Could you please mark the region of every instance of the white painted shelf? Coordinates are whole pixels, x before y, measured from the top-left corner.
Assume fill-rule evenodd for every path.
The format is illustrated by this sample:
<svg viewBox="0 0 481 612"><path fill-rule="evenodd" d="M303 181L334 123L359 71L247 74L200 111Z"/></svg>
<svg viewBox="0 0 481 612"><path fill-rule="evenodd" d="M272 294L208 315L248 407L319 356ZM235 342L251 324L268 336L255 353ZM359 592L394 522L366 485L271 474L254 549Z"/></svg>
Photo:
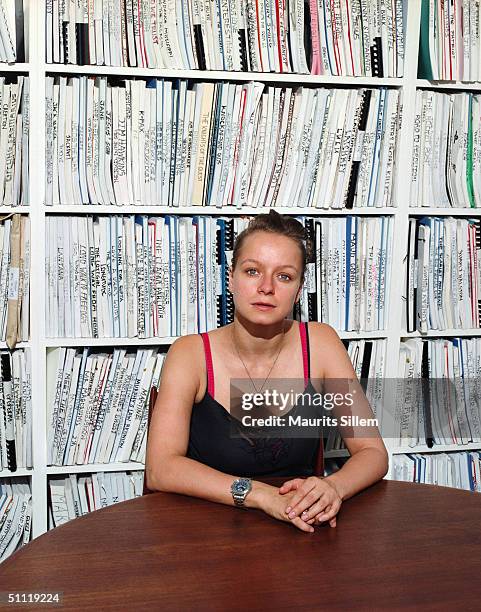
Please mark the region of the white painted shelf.
<svg viewBox="0 0 481 612"><path fill-rule="evenodd" d="M0 74L8 72L17 73L25 73L30 71L31 67L30 63L11 63L13 64L0 63Z"/></svg>
<svg viewBox="0 0 481 612"><path fill-rule="evenodd" d="M449 216L472 217L477 217L481 216L481 208L440 208L418 207L410 207L409 212L410 216Z"/></svg>
<svg viewBox="0 0 481 612"><path fill-rule="evenodd" d="M4 206L0 205L0 216L2 215L15 214L13 213L28 214L30 211L30 206L24 206L26 205L18 206Z"/></svg>
<svg viewBox="0 0 481 612"><path fill-rule="evenodd" d="M430 330L427 332L422 334L418 331L414 332L401 332L401 337L406 338L428 338L451 337L465 336L474 337L481 337L481 329L449 329L447 330Z"/></svg>
<svg viewBox="0 0 481 612"><path fill-rule="evenodd" d="M393 455L417 453L431 453L446 452L465 451L480 450L481 446L479 443L470 443L462 445L461 444L435 445L431 448L424 445L409 447L404 447L392 448L391 452Z"/></svg>
<svg viewBox="0 0 481 612"><path fill-rule="evenodd" d="M182 79L201 80L222 80L247 82L252 81L282 83L297 85L340 85L352 87L380 87L385 86L398 87L402 85L402 78L348 77L325 76L305 74L287 73L247 72L223 71L208 70L204 71L194 70L123 67L101 66L77 66L68 64L62 65L44 63L43 68L46 73L67 75L72 74L110 76Z"/></svg>
<svg viewBox="0 0 481 612"><path fill-rule="evenodd" d="M170 345L175 341L176 337L158 337L154 338L143 339L135 338L76 338L72 339L68 338L56 339L46 339L45 344L46 348L65 347L86 347L90 346L95 347L124 347L129 346L133 347L144 346L149 346Z"/></svg>
<svg viewBox="0 0 481 612"><path fill-rule="evenodd" d="M424 79L416 79L416 86L420 88L449 90L472 91L476 92L477 91L481 92L481 82L472 82L450 81L431 81Z"/></svg>
<svg viewBox="0 0 481 612"><path fill-rule="evenodd" d="M178 337L155 337L146 339L132 338L66 338L46 339L45 344L45 348L68 347L83 347L87 346L98 347L111 347L130 346L135 347L140 346L148 346L171 345ZM382 331L366 332L360 331L355 331L351 332L337 332L342 339L379 339L387 337L387 331Z"/></svg>
<svg viewBox="0 0 481 612"><path fill-rule="evenodd" d="M48 475L59 475L74 474L97 472L108 472L133 471L144 470L144 464L135 462L127 462L123 463L91 464L62 466L47 466L46 471Z"/></svg>
<svg viewBox="0 0 481 612"><path fill-rule="evenodd" d="M25 476L29 477L33 475L33 470L31 469L19 469L15 471L4 470L0 470L0 485L1 483L1 479L4 478L10 478L25 477Z"/></svg>
<svg viewBox="0 0 481 612"><path fill-rule="evenodd" d="M19 349L26 348L30 347L30 342L18 342L15 346L16 350L17 348ZM0 344L0 349L5 350L3 349L8 349L7 345L5 341L1 341Z"/></svg>
<svg viewBox="0 0 481 612"><path fill-rule="evenodd" d="M214 215L227 216L260 214L269 212L270 207L244 207L240 208L232 206L224 207L200 206L140 206L70 205L62 206L44 206L45 215L54 214L69 214L73 215L82 214L144 214L167 215ZM367 216L394 215L398 209L393 207L375 208L366 207L349 209L328 209L309 207L292 207L288 208L276 207L276 211L282 214L291 214L313 216L332 216L363 215Z"/></svg>

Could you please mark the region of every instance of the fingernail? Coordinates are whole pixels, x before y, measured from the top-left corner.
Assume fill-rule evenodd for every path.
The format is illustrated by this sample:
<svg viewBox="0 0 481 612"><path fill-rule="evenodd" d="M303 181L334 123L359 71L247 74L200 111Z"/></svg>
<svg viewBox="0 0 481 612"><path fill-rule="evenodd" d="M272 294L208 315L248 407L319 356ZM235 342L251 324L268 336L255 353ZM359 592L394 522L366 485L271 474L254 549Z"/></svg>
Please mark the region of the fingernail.
<svg viewBox="0 0 481 612"><path fill-rule="evenodd" d="M287 507L285 512L288 514L289 514L292 508L289 506Z"/></svg>
<svg viewBox="0 0 481 612"><path fill-rule="evenodd" d="M309 531L310 533L314 532L314 530L312 527Z"/></svg>
<svg viewBox="0 0 481 612"><path fill-rule="evenodd" d="M289 518L293 519L291 518L295 518L296 515L295 512L290 512L289 517Z"/></svg>

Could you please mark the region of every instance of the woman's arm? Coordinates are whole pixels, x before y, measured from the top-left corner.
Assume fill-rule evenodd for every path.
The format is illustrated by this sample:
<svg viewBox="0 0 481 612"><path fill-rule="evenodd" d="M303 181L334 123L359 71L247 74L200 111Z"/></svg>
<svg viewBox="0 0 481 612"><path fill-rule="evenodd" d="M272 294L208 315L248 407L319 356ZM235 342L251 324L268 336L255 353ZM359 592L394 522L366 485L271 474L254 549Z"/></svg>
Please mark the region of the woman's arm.
<svg viewBox="0 0 481 612"><path fill-rule="evenodd" d="M351 456L340 470L322 480L334 489L335 495L330 491L326 492L323 484L325 500L329 498L329 503L324 506L323 521L332 520L339 509L341 502L379 480L388 472L388 454L378 430L374 427L354 427L341 428L346 446ZM326 324L309 323L310 343L314 357L312 361L314 375L318 374L325 384L325 389L334 392L355 391L354 402L347 412L345 407L334 408L332 412L339 420L342 414L357 416L361 418L373 419L374 415L367 399L358 381L348 354L335 330ZM298 516L313 505L313 500L319 491L319 480L308 479L304 481L297 479L284 484L280 490L282 494L296 489L296 495L286 507L289 516ZM309 512L303 517L310 521L313 517L313 512ZM314 509L319 509L322 503ZM321 514L317 511L314 516ZM334 502L335 497L339 498Z"/></svg>
<svg viewBox="0 0 481 612"><path fill-rule="evenodd" d="M200 372L199 363L203 363L203 350L198 335L178 338L170 348L162 369L160 388L152 415L149 430L146 459L146 482L149 489L184 494L224 504L235 505L230 490L232 483L236 477L219 471L185 456L188 447L191 412L200 384L200 376L205 376L205 370ZM279 499L278 488L256 481L252 481L252 489L245 499L245 507L261 509L280 520L288 520L283 513L285 500ZM298 518L294 525L305 531L312 531L311 527Z"/></svg>
<svg viewBox="0 0 481 612"><path fill-rule="evenodd" d="M354 426L345 428L344 442L351 456L340 470L325 479L334 485L343 501L382 478L388 471L388 456L386 448L379 432L376 427L366 427ZM323 349L326 353L326 358L322 360L323 368L322 377L328 381L332 381L331 386L335 387L336 380L341 379L341 387L347 389L348 385L346 381L357 381L350 389L355 391L355 400L353 406L349 411L349 415L357 416L367 419L373 419L374 415L362 388L358 382L356 374L348 354L336 331L328 325L322 325L322 329L317 328L314 335L318 336L321 332ZM341 408L340 413L344 412Z"/></svg>

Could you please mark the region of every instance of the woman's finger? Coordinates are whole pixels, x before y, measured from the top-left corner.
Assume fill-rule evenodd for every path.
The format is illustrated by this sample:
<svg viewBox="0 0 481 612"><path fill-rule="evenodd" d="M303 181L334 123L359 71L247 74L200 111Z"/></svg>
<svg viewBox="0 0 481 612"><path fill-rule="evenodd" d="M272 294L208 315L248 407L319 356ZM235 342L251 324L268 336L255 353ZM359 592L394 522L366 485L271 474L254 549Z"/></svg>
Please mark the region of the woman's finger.
<svg viewBox="0 0 481 612"><path fill-rule="evenodd" d="M297 479L290 480L285 482L279 489L279 493L281 494L285 494L293 490L297 490L300 485L302 484L303 480L299 478L295 478Z"/></svg>
<svg viewBox="0 0 481 612"><path fill-rule="evenodd" d="M317 522L325 522L334 518L337 514L340 508L340 504L335 502L329 510L322 511L321 513L317 514L315 518Z"/></svg>
<svg viewBox="0 0 481 612"><path fill-rule="evenodd" d="M299 518L294 519L290 522L303 531L311 533L312 532L314 532L314 528L310 525L309 525L305 522Z"/></svg>
<svg viewBox="0 0 481 612"><path fill-rule="evenodd" d="M307 509L301 513L300 518L306 522L310 520L315 518L322 513L328 512L331 508L331 505L326 498L321 498L320 500Z"/></svg>
<svg viewBox="0 0 481 612"><path fill-rule="evenodd" d="M318 491L316 488L310 491L295 505L292 504L291 510L288 515L291 519L302 514L306 510L317 503L321 500L324 499L326 502L323 507L326 505L327 501L330 497L326 497L327 491Z"/></svg>
<svg viewBox="0 0 481 612"><path fill-rule="evenodd" d="M293 518L314 504L319 498L320 494L312 483L304 483L296 492L294 496L291 500L291 504L286 508L286 512L289 516L289 518Z"/></svg>

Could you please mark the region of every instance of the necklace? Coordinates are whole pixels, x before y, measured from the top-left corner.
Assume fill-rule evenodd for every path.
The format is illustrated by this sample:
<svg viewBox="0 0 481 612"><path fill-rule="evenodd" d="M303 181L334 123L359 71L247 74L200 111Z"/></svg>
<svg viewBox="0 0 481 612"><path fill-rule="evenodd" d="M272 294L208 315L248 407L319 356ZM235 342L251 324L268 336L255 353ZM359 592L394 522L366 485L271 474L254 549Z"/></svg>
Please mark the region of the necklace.
<svg viewBox="0 0 481 612"><path fill-rule="evenodd" d="M242 363L247 374L256 393L260 393L269 378L274 366L276 363L283 347L285 332L285 324L283 323L283 330L282 338L279 349L276 356L262 385L258 390L256 386L240 353L238 349L237 344L235 340L234 327L232 329L232 339L234 347L239 358Z"/></svg>

